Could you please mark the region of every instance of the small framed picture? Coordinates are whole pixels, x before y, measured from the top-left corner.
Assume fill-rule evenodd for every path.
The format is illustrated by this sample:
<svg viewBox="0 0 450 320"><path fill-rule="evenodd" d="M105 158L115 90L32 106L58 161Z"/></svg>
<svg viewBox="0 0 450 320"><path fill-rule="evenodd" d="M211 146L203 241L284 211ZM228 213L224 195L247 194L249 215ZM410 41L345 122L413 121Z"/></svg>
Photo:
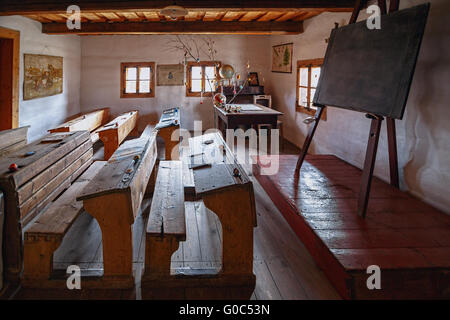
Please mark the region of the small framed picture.
<svg viewBox="0 0 450 320"><path fill-rule="evenodd" d="M258 73L256 72L250 72L248 75L248 82L249 86L259 86Z"/></svg>
<svg viewBox="0 0 450 320"><path fill-rule="evenodd" d="M277 45L272 47L272 72L287 73L292 73L292 61L293 47L293 43L288 43L286 44Z"/></svg>

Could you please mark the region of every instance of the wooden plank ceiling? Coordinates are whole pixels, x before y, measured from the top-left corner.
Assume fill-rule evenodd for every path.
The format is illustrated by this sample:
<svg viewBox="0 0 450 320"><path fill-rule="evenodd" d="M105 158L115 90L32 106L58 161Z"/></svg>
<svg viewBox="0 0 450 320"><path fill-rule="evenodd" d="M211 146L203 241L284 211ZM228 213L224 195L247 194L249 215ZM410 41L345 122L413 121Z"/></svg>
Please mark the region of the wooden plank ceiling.
<svg viewBox="0 0 450 320"><path fill-rule="evenodd" d="M189 11L186 16L173 20L160 14L160 10L166 5L174 5L168 1L89 1L78 1L81 9L81 29L69 30L66 25L66 20L70 15L63 9L67 7L64 1L47 1L25 0L18 3L6 0L4 5L0 5L0 15L6 15L19 14L43 23L43 33L54 34L74 33L82 35L97 34L156 34L163 33L256 34L297 34L303 31L302 22L323 12L330 11L348 12L352 10L352 0L329 1L325 0L319 1L235 1L220 3L227 8L216 7L219 2L205 1L183 1L179 3Z"/></svg>

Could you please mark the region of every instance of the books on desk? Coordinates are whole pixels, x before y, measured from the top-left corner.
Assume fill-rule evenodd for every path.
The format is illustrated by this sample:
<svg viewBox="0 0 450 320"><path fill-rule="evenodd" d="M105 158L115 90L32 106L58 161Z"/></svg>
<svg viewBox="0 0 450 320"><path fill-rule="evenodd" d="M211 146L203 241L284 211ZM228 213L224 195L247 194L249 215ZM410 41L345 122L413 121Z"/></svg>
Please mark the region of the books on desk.
<svg viewBox="0 0 450 320"><path fill-rule="evenodd" d="M242 111L262 111L262 108L260 107L255 104L230 104L228 105L232 107L231 108L235 110L239 109Z"/></svg>
<svg viewBox="0 0 450 320"><path fill-rule="evenodd" d="M156 129L159 129L175 125L179 125L180 115L179 117L179 112L178 108L170 108L172 109L168 109L164 110L161 118L159 122L156 126Z"/></svg>

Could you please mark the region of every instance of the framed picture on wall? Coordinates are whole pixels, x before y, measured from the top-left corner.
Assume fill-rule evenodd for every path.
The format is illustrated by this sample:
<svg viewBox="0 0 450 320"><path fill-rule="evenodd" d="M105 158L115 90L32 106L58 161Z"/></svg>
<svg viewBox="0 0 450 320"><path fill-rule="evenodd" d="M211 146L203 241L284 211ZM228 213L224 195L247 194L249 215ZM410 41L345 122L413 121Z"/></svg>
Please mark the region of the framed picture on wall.
<svg viewBox="0 0 450 320"><path fill-rule="evenodd" d="M23 99L28 100L55 95L59 94L63 92L63 57L55 56L31 54L24 54L24 71L23 94Z"/></svg>
<svg viewBox="0 0 450 320"><path fill-rule="evenodd" d="M250 72L248 75L248 82L249 86L259 86L258 73L256 72Z"/></svg>
<svg viewBox="0 0 450 320"><path fill-rule="evenodd" d="M292 73L292 59L293 47L293 43L288 43L286 44L277 45L272 47L272 72L287 73Z"/></svg>
<svg viewBox="0 0 450 320"><path fill-rule="evenodd" d="M169 64L167 65L157 65L157 86L184 86L184 66L181 64Z"/></svg>

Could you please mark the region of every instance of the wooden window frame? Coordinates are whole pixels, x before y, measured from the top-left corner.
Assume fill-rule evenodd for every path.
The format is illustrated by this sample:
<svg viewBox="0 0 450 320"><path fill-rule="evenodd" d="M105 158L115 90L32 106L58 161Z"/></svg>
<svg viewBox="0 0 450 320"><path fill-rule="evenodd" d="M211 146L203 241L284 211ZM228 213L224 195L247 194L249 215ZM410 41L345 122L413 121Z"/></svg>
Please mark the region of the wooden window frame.
<svg viewBox="0 0 450 320"><path fill-rule="evenodd" d="M202 61L198 62L188 62L186 68L186 96L189 97L199 97L201 96L201 92L192 92L191 89L191 70L193 66L201 66L202 68L202 88L205 88L205 67L208 66L215 66L218 64L220 66L216 68L216 80L219 81L220 79L219 70L221 63L222 62L216 61ZM213 92L204 92L202 97L208 96L212 96ZM221 86L217 86L216 91L217 92L220 87Z"/></svg>
<svg viewBox="0 0 450 320"><path fill-rule="evenodd" d="M155 97L155 62L125 62L121 64L121 77L120 98L151 98ZM139 71L137 72L136 81L136 93L125 93L126 83L126 68L130 67L134 67L138 68L143 67L150 67L150 93L139 93Z"/></svg>
<svg viewBox="0 0 450 320"><path fill-rule="evenodd" d="M297 61L297 67L296 90L296 101L295 103L296 111L307 114L311 116L314 116L316 112L316 109L309 107L303 106L299 104L299 97L300 99L299 93L300 83L299 85L300 77L300 68L308 67L308 84L307 89L308 101L312 101L312 97L310 97L311 87L311 67L322 67L324 58L318 58L316 59L301 60ZM321 120L326 120L326 109L322 112Z"/></svg>

